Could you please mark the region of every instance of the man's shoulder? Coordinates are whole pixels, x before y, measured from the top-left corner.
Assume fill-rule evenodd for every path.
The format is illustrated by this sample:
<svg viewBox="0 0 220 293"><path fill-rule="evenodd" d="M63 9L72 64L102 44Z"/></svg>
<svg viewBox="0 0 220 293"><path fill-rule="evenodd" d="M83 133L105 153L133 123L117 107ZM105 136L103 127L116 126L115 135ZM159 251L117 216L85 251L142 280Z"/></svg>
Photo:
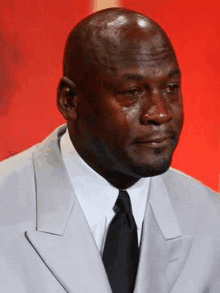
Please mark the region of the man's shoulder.
<svg viewBox="0 0 220 293"><path fill-rule="evenodd" d="M162 175L163 180L168 191L171 202L175 212L176 216L181 227L185 232L193 234L199 234L199 232L202 236L205 230L207 234L212 233L218 235L219 240L220 238L219 228L220 222L220 194L212 190L197 180L185 174L180 171L170 168L167 172Z"/></svg>
<svg viewBox="0 0 220 293"><path fill-rule="evenodd" d="M13 187L13 185L26 181L26 179L34 176L34 160L37 160L39 164L43 164L43 161L47 163L47 157L55 147L53 146L57 146L59 137L65 132L65 126L61 126L53 131L46 139L41 142L22 152L0 162L0 180L1 190L7 188Z"/></svg>
<svg viewBox="0 0 220 293"><path fill-rule="evenodd" d="M181 171L170 168L166 173L162 175L164 181L168 191L171 199L174 204L179 205L179 209L188 209L192 212L199 209L204 212L208 214L214 211L213 216L215 212L220 221L219 215L220 213L220 194L212 190L199 181L192 177L183 173Z"/></svg>
<svg viewBox="0 0 220 293"><path fill-rule="evenodd" d="M208 187L198 180L180 171L173 168L169 168L167 172L162 175L162 177L166 184L168 189L173 191L174 192L180 192L180 190L188 194L188 195L196 193L197 194L204 194L216 197L219 196L218 193L212 190Z"/></svg>
<svg viewBox="0 0 220 293"><path fill-rule="evenodd" d="M49 152L49 149L51 145L56 143L57 139L65 130L65 126L61 126L53 131L45 140L20 153L13 156L0 162L0 181L5 179L9 176L15 175L20 173L23 172L29 168L33 168L33 156L36 155L36 156L43 151L45 156L47 149Z"/></svg>
<svg viewBox="0 0 220 293"><path fill-rule="evenodd" d="M20 153L5 160L1 162L0 163L0 183L1 187L5 187L14 183L14 178L18 176L19 175L23 177L26 174L30 173L30 170L33 169L32 164L32 155L36 147L36 145L35 145L30 148ZM11 180L11 184L10 183Z"/></svg>
<svg viewBox="0 0 220 293"><path fill-rule="evenodd" d="M62 127L57 129L43 141L20 153L1 162L0 165L0 197L1 205L0 209L1 219L1 224L16 223L23 222L33 217L36 203L36 174L35 169L37 164L43 167L47 168L48 158L49 156L56 157L53 150L57 144L58 133L60 136L60 129L63 131L64 127Z"/></svg>
<svg viewBox="0 0 220 293"><path fill-rule="evenodd" d="M29 149L21 153L3 161L0 164L0 196L1 206L0 210L1 218L1 225L6 225L11 224L16 225L27 220L27 218L31 218L30 213L34 204L34 192L35 188L34 179L34 173L32 159L32 154L35 148L35 145Z"/></svg>

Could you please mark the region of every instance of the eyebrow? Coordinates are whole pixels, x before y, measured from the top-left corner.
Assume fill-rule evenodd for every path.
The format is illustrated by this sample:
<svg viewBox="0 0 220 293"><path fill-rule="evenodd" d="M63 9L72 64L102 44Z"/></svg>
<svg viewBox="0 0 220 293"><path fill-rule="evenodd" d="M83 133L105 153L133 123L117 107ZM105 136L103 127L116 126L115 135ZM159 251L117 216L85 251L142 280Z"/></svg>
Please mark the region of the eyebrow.
<svg viewBox="0 0 220 293"><path fill-rule="evenodd" d="M129 74L125 74L122 76L123 80L127 81L128 80L141 80L143 79L143 75L141 74L133 74L127 73ZM168 77L170 78L174 76L175 75L180 75L180 70L176 68L177 69L172 70L168 73Z"/></svg>
<svg viewBox="0 0 220 293"><path fill-rule="evenodd" d="M125 74L122 76L123 80L142 80L143 79L143 75L139 74Z"/></svg>
<svg viewBox="0 0 220 293"><path fill-rule="evenodd" d="M169 78L173 77L175 75L180 75L180 70L179 69L175 69L170 72L169 73Z"/></svg>

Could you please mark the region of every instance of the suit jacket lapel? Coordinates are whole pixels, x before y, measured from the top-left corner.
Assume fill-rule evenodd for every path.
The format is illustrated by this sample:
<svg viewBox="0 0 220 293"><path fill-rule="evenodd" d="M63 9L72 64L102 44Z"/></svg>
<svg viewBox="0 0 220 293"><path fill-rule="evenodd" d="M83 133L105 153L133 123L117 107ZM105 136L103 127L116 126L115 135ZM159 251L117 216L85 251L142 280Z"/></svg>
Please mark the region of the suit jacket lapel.
<svg viewBox="0 0 220 293"><path fill-rule="evenodd" d="M67 292L95 292L106 293L111 292L101 257L89 227L75 195L62 161L59 148L58 141L59 136L63 133L64 129L62 127L59 132L54 134L45 141L44 145L37 150L34 155L34 164L36 180L37 194L37 227L36 231L27 231L26 236L43 261L54 276Z"/></svg>
<svg viewBox="0 0 220 293"><path fill-rule="evenodd" d="M170 292L175 282L180 274L186 260L192 244L192 237L182 235L173 210L166 187L161 177L158 176L151 179L149 194L149 200L146 208L143 229L140 260L136 284L135 293L143 293L147 292L164 293Z"/></svg>

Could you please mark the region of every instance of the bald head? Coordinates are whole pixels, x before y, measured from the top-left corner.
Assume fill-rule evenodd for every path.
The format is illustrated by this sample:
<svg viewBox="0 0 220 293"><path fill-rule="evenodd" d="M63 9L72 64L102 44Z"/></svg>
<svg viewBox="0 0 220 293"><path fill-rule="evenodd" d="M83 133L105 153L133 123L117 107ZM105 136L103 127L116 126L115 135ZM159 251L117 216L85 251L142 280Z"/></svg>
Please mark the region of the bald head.
<svg viewBox="0 0 220 293"><path fill-rule="evenodd" d="M172 51L172 47L164 31L155 22L141 14L136 12L121 8L111 8L96 12L84 19L71 31L66 44L64 59L64 75L73 81L80 88L85 87L85 81L89 79L91 74L97 73L104 70L110 70L119 62L131 61L131 55L139 54L148 56L151 58L158 55L160 59L162 54Z"/></svg>

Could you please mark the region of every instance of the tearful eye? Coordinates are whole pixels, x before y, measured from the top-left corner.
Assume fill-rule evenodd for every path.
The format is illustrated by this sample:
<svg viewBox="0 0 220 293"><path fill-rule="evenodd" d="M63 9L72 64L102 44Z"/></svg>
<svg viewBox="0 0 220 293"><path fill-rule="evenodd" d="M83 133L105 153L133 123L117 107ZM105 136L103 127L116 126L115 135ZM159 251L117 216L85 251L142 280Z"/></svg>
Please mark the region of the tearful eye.
<svg viewBox="0 0 220 293"><path fill-rule="evenodd" d="M142 93L143 92L139 89L135 89L137 88L133 89L132 89L120 92L120 95L130 98L135 98L139 97Z"/></svg>
<svg viewBox="0 0 220 293"><path fill-rule="evenodd" d="M115 96L118 102L121 106L126 107L133 107L140 99L143 96L144 92L141 88L134 87L136 88L125 89L127 90L121 90L117 91Z"/></svg>
<svg viewBox="0 0 220 293"><path fill-rule="evenodd" d="M171 84L169 85L162 91L169 95L173 95L177 93L178 93L179 89L179 84Z"/></svg>

